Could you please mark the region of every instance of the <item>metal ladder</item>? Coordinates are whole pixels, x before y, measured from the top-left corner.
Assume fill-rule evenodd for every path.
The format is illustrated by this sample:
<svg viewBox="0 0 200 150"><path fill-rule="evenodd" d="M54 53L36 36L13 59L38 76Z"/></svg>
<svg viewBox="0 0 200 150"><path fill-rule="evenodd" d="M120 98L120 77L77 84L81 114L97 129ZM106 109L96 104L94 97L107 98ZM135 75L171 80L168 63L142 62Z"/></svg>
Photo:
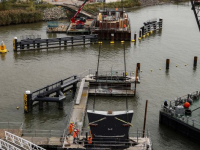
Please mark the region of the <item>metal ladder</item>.
<svg viewBox="0 0 200 150"><path fill-rule="evenodd" d="M20 149L14 146L7 142L0 139L0 149L5 150L20 150Z"/></svg>

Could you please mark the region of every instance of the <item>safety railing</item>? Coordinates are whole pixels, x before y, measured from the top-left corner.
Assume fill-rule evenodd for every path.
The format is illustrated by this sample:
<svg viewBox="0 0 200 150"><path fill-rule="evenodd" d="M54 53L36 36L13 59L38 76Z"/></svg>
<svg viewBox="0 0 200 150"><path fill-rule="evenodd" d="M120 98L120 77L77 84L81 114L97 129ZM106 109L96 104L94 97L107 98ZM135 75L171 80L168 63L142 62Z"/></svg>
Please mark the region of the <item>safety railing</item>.
<svg viewBox="0 0 200 150"><path fill-rule="evenodd" d="M71 76L59 81L47 86L37 90L33 92L32 93L32 99L33 99L38 95L45 93L48 91L51 91L58 88L61 88L61 84L62 85L66 84L69 80L71 80L75 77L77 76L72 75L74 76Z"/></svg>
<svg viewBox="0 0 200 150"><path fill-rule="evenodd" d="M6 131L5 132L5 139L10 142L21 147L27 149L25 150L30 150L34 149L39 150L45 150L45 149L31 142L24 139L13 134Z"/></svg>
<svg viewBox="0 0 200 150"><path fill-rule="evenodd" d="M22 132L23 136L30 137L61 137L63 133L63 130L33 130L23 129Z"/></svg>
<svg viewBox="0 0 200 150"><path fill-rule="evenodd" d="M20 150L20 149L16 147L13 145L12 145L9 143L0 139L0 149L3 150Z"/></svg>

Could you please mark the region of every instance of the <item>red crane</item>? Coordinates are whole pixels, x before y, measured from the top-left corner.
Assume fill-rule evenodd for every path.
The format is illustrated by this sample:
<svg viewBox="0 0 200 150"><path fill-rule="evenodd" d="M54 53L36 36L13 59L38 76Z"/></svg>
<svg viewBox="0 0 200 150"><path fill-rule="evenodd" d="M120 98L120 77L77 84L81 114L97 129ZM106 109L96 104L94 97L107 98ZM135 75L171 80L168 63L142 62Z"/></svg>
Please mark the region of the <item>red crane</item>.
<svg viewBox="0 0 200 150"><path fill-rule="evenodd" d="M80 20L75 20L76 17L80 12L88 0L85 0L83 4L81 6L76 13L71 19L71 23L76 23L76 25L80 25L78 24L84 25L85 19L84 18L80 18Z"/></svg>

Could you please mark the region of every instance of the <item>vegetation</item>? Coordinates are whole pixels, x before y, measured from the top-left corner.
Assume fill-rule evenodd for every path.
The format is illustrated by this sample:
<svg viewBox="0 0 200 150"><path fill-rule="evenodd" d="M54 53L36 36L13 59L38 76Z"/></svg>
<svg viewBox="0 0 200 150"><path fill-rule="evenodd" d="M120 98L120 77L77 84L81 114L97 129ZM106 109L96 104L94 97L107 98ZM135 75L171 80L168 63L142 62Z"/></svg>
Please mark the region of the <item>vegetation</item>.
<svg viewBox="0 0 200 150"><path fill-rule="evenodd" d="M17 0L2 0L2 1L0 4L0 26L5 25L16 24L25 23L29 23L41 21L43 19L43 15L42 10L53 7L53 5L46 3L39 4L35 4L33 0L30 0L26 2L17 3Z"/></svg>
<svg viewBox="0 0 200 150"><path fill-rule="evenodd" d="M108 8L121 8L122 6L123 5L124 8L130 8L135 6L139 6L141 5L139 1L137 0L125 0L125 2L124 0L122 5L122 3L123 2L118 2L105 3L105 7ZM103 3L94 3L92 4L88 4L84 6L83 10L87 11L91 13L94 13L99 11L99 8L103 8Z"/></svg>
<svg viewBox="0 0 200 150"><path fill-rule="evenodd" d="M23 23L30 23L34 22L41 21L43 17L42 13L37 11L33 11L17 10L7 10L5 11L0 11L0 24L1 26L4 25L16 24Z"/></svg>

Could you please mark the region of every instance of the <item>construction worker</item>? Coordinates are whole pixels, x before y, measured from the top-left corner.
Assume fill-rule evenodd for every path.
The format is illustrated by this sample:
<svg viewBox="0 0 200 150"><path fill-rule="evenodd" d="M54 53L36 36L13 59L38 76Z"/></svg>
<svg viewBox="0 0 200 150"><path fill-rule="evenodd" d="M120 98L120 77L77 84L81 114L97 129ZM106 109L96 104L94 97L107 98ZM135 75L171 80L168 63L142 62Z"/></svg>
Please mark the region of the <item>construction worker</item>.
<svg viewBox="0 0 200 150"><path fill-rule="evenodd" d="M92 144L92 135L90 131L91 136L88 136L87 140L88 142L88 144Z"/></svg>
<svg viewBox="0 0 200 150"><path fill-rule="evenodd" d="M76 142L77 138L78 133L76 129L75 129L73 133L73 143L76 144L77 144L77 140Z"/></svg>
<svg viewBox="0 0 200 150"><path fill-rule="evenodd" d="M68 127L69 132L69 136L73 131L74 126L73 122L70 122L69 129Z"/></svg>

